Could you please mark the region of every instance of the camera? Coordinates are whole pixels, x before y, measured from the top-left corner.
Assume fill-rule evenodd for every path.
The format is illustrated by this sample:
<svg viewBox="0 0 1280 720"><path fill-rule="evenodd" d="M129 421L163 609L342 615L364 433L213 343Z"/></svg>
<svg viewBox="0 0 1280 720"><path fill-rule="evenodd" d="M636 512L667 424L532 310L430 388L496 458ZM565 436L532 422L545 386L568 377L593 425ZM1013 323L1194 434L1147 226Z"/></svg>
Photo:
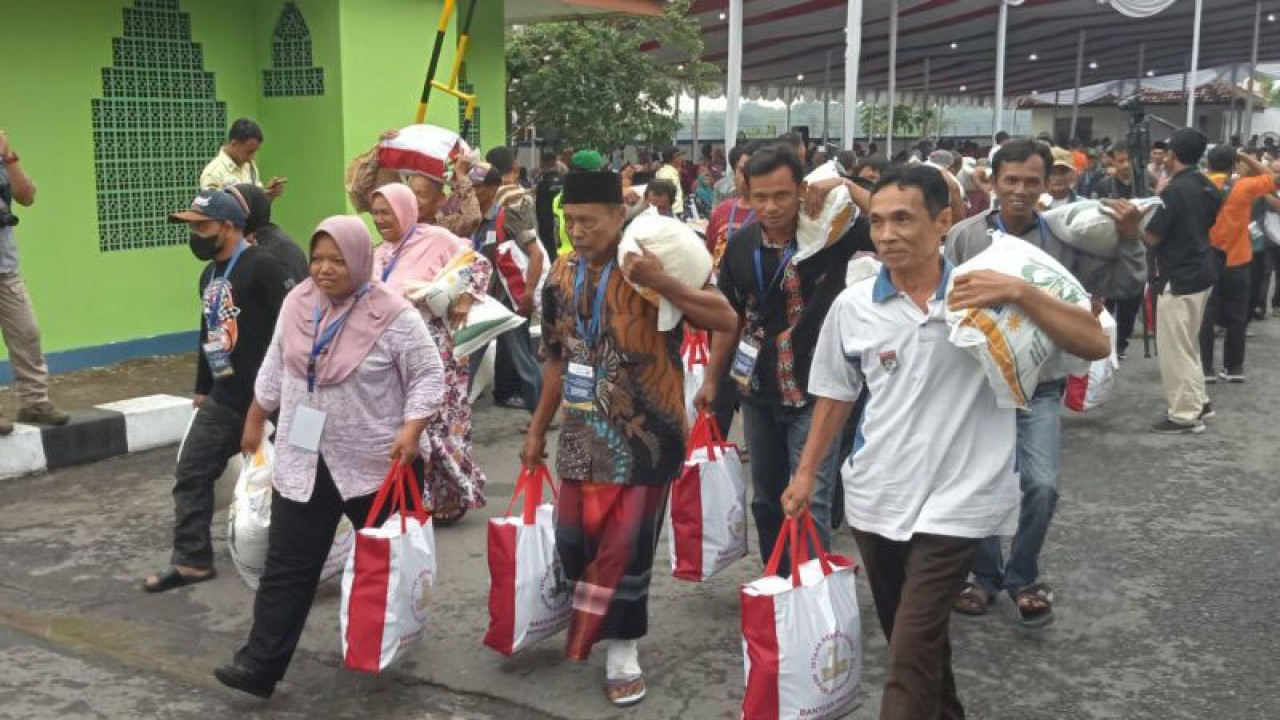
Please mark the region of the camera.
<svg viewBox="0 0 1280 720"><path fill-rule="evenodd" d="M1131 114L1134 120L1141 120L1145 113L1141 102L1138 95L1134 95L1117 103L1117 107L1122 111Z"/></svg>
<svg viewBox="0 0 1280 720"><path fill-rule="evenodd" d="M15 226L19 224L19 218L6 209L0 210L0 229Z"/></svg>

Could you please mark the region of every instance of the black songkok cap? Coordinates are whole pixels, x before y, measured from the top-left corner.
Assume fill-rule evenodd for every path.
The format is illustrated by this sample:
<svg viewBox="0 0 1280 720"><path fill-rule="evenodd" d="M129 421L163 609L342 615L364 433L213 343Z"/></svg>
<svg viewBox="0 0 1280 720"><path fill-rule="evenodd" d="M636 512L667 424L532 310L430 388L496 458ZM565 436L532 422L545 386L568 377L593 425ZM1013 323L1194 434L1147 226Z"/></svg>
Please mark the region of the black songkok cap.
<svg viewBox="0 0 1280 720"><path fill-rule="evenodd" d="M618 174L608 171L572 171L565 176L564 181L562 205L595 203L621 205L623 201L621 178Z"/></svg>

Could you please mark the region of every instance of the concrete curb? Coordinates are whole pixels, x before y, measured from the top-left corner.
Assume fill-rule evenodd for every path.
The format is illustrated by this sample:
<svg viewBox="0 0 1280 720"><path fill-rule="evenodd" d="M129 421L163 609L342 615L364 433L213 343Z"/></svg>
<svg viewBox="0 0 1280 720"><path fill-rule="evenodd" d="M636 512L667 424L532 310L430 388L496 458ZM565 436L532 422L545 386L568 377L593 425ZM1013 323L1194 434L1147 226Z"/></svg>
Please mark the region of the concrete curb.
<svg viewBox="0 0 1280 720"><path fill-rule="evenodd" d="M175 444L181 440L192 412L191 399L170 395L151 395L97 406L88 410L73 411L71 422L63 426L42 426L18 424L13 434L0 438L0 479L24 475L102 460L107 458Z"/></svg>

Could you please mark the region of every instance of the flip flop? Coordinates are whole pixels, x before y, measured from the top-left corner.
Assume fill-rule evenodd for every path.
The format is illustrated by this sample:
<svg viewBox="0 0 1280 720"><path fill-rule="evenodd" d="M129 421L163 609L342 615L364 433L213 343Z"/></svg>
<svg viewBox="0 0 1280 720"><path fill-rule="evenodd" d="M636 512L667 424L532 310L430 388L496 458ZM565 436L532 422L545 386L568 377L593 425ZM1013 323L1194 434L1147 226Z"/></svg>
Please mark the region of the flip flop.
<svg viewBox="0 0 1280 720"><path fill-rule="evenodd" d="M954 609L958 613L971 616L981 616L987 613L994 600L982 587L970 581L965 583L961 592L955 604Z"/></svg>
<svg viewBox="0 0 1280 720"><path fill-rule="evenodd" d="M1054 593L1048 585L1042 584L1035 584L1026 587L1019 591L1014 598L1019 615L1019 622L1023 627L1032 628L1043 627L1050 624L1054 621L1053 608ZM1024 607L1031 604L1040 606L1031 608Z"/></svg>
<svg viewBox="0 0 1280 720"><path fill-rule="evenodd" d="M646 694L646 686L643 674L628 678L606 680L605 693L610 702L617 707L626 707L634 705L643 700Z"/></svg>
<svg viewBox="0 0 1280 720"><path fill-rule="evenodd" d="M157 581L153 584L143 580L142 587L144 591L154 593L164 592L173 589L208 581L214 579L217 575L216 569L211 568L203 575L183 575L176 567L172 566L156 575Z"/></svg>

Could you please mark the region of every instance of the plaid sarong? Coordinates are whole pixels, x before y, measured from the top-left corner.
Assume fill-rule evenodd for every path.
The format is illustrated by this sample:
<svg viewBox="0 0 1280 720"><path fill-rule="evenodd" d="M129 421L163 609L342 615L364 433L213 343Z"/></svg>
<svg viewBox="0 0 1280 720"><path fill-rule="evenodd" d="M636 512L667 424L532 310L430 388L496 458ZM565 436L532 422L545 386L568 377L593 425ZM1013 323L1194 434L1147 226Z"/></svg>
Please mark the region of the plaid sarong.
<svg viewBox="0 0 1280 720"><path fill-rule="evenodd" d="M594 644L602 639L638 639L647 633L647 604L653 563L670 485L625 485L568 481L561 483L556 516L556 545L566 577L573 586L573 614L568 632L566 654L572 660L587 660Z"/></svg>

